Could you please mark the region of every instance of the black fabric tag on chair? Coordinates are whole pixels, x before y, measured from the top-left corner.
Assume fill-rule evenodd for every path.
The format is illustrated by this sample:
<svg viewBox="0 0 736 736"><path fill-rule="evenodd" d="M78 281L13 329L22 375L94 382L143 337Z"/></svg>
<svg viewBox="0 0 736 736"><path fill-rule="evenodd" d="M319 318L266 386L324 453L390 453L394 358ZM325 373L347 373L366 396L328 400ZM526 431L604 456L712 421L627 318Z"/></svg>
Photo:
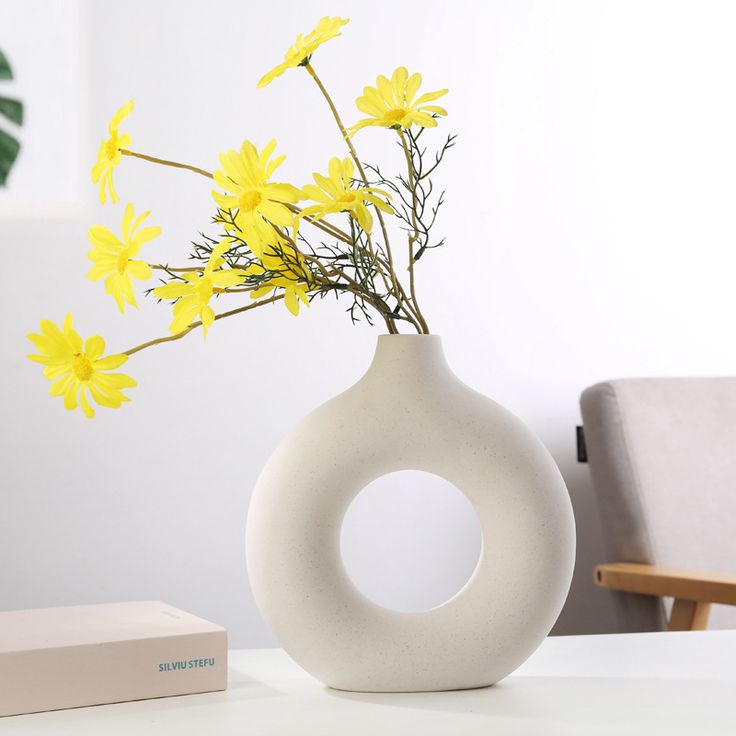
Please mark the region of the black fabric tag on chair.
<svg viewBox="0 0 736 736"><path fill-rule="evenodd" d="M578 425L576 428L577 454L577 459L579 463L588 463L588 458L583 425Z"/></svg>

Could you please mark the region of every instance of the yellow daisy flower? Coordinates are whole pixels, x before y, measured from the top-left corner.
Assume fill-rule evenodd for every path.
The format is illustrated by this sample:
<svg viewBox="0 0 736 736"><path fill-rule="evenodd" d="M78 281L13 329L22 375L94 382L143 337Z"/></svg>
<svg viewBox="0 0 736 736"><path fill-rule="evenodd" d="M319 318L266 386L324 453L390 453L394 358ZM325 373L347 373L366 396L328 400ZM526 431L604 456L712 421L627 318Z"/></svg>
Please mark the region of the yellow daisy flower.
<svg viewBox="0 0 736 736"><path fill-rule="evenodd" d="M315 29L305 36L299 34L293 46L286 52L283 62L264 75L258 83L258 88L264 87L287 70L309 63L311 55L321 44L337 36L341 35L340 30L350 20L337 17L325 17L320 20Z"/></svg>
<svg viewBox="0 0 736 736"><path fill-rule="evenodd" d="M214 180L226 193L212 192L213 197L220 208L237 212L235 220L249 246L258 258L262 255L264 243L273 239L274 231L269 223L281 227L291 227L294 223L294 215L285 204L299 201L299 190L290 184L269 183L270 177L286 158L283 154L271 160L277 141L271 140L259 153L254 144L249 141L243 143L239 152L231 150L218 156L223 169L214 172Z"/></svg>
<svg viewBox="0 0 736 736"><path fill-rule="evenodd" d="M72 326L72 315L68 313L61 328L47 319L40 322L41 334L28 334L28 339L39 349L39 354L27 355L29 359L44 365L44 376L53 382L50 388L50 396L64 396L65 409L72 410L80 406L87 417L92 419L94 412L87 397L87 392L98 405L111 408L118 408L130 399L122 393L121 389L135 387L137 382L123 373L107 373L117 368L127 361L128 356L123 354L112 355L102 358L106 344L100 336L92 336L83 343L82 339Z"/></svg>
<svg viewBox="0 0 736 736"><path fill-rule="evenodd" d="M285 249L289 262L285 263L281 255L273 251L264 253L259 264L254 264L248 267L247 271L248 275L260 275L268 272L279 273L251 293L251 298L257 299L279 287L284 289L284 303L288 310L295 316L299 315L300 301L309 307L309 300L307 295L310 289L309 278L309 272L302 256L296 252L292 246L282 242L281 247Z"/></svg>
<svg viewBox="0 0 736 736"><path fill-rule="evenodd" d="M105 291L113 297L123 314L125 301L133 307L137 307L131 279L146 280L151 278L152 270L144 260L134 260L142 245L159 236L161 231L161 227L149 227L137 230L150 213L145 211L134 223L134 209L132 204L127 204L121 226L122 240L105 227L97 225L90 228L88 236L93 248L88 252L88 256L95 264L88 273L89 280L98 281L105 276Z"/></svg>
<svg viewBox="0 0 736 736"><path fill-rule="evenodd" d="M169 328L172 334L179 334L198 318L202 321L205 337L215 318L215 314L209 302L213 294L220 289L239 285L246 278L246 273L241 269L220 269L224 261L223 254L233 247L227 238L215 247L206 266L200 274L196 272L187 272L183 274L184 282L172 282L154 289L154 294L160 298L177 300L173 308L173 320Z"/></svg>
<svg viewBox="0 0 736 736"><path fill-rule="evenodd" d="M315 183L302 187L302 198L316 202L300 211L299 218L310 216L318 220L330 214L346 211L354 218L365 232L371 232L373 220L367 204L373 205L387 213L393 214L393 210L381 197L391 198L387 193L379 189L367 186L353 189L354 164L350 158L340 159L333 156L328 165L328 177L316 173L312 174Z"/></svg>
<svg viewBox="0 0 736 736"><path fill-rule="evenodd" d="M113 184L113 170L120 162L122 155L119 149L129 147L132 139L128 133L120 134L119 127L122 122L133 110L133 99L124 104L114 115L109 124L110 137L106 140L103 139L100 146L96 163L92 169L92 182L100 184L100 192L99 197L102 204L106 203L106 189L109 193L112 202L116 203L119 198Z"/></svg>
<svg viewBox="0 0 736 736"><path fill-rule="evenodd" d="M409 128L414 124L424 127L434 127L438 123L431 115L447 115L447 111L442 107L426 104L446 94L448 90L444 89L424 94L414 99L421 85L422 78L418 72L409 76L406 68L402 66L397 68L393 73L390 82L384 75L379 75L376 81L377 87L364 87L363 96L356 99L356 105L359 110L370 116L356 123L350 130L350 135L367 126L380 126L392 128Z"/></svg>

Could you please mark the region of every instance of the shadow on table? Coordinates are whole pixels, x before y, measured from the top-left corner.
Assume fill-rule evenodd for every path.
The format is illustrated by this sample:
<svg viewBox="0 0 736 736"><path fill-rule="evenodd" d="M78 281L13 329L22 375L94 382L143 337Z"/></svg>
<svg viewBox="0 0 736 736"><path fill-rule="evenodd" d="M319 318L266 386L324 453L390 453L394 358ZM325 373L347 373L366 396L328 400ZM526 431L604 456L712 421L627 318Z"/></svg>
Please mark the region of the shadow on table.
<svg viewBox="0 0 736 736"><path fill-rule="evenodd" d="M238 702L285 696L284 692L235 670L228 670L228 685L226 690L213 692L155 698L118 704L113 704L118 708L128 705L134 705L139 709L143 709L147 712L160 712L171 710L175 711L187 708L207 708L216 707L223 703L233 704ZM95 707L104 708L109 707L104 705Z"/></svg>
<svg viewBox="0 0 736 736"><path fill-rule="evenodd" d="M479 689L429 693L357 693L325 688L334 698L388 707L475 715L482 717L570 724L644 725L661 723L663 714L678 713L678 726L683 727L691 721L696 733L701 733L708 724L734 724L736 711L736 687L734 681L698 679L583 677L525 677L510 677L494 686Z"/></svg>
<svg viewBox="0 0 736 736"><path fill-rule="evenodd" d="M228 708L234 707L234 712L240 712L237 704L285 695L286 694L240 672L229 670L228 690L222 691L162 697L35 713L0 719L0 733L4 733L3 724L12 722L14 730L7 733L34 734L37 726L55 725L54 733L65 734L73 733L65 729L68 722L77 722L79 712L84 714L85 722L108 724L111 718L117 723L129 723L131 736L141 723L149 723L151 718L166 718L187 709L189 718L207 722L213 710L217 713L224 706ZM106 733L101 724L100 734ZM201 733L208 733L204 726Z"/></svg>
<svg viewBox="0 0 736 736"><path fill-rule="evenodd" d="M222 691L222 695L231 694L228 699L233 699L233 693L238 693L238 699L258 699L266 697L274 697L287 694L261 681L244 674L238 670L228 669L228 686L226 691Z"/></svg>

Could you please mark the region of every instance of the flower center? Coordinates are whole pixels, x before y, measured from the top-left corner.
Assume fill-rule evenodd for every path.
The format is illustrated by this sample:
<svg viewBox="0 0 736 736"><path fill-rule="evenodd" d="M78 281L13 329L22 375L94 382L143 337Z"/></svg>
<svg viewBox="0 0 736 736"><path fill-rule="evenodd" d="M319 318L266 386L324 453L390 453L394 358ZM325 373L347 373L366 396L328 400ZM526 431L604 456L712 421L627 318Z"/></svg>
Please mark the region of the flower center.
<svg viewBox="0 0 736 736"><path fill-rule="evenodd" d="M117 269L119 274L124 274L126 270L128 263L129 259L126 252L124 251L119 254L117 264Z"/></svg>
<svg viewBox="0 0 736 736"><path fill-rule="evenodd" d="M106 152L108 159L113 159L118 151L118 136L113 134L106 144Z"/></svg>
<svg viewBox="0 0 736 736"><path fill-rule="evenodd" d="M257 190L249 190L242 194L239 199L240 210L246 212L250 212L259 206L262 201L262 196Z"/></svg>
<svg viewBox="0 0 736 736"><path fill-rule="evenodd" d="M403 108L398 108L387 111L384 115L385 119L393 123L399 123L404 117L407 111Z"/></svg>
<svg viewBox="0 0 736 736"><path fill-rule="evenodd" d="M354 193L347 190L344 194L339 197L336 201L342 203L351 203L355 202L356 197Z"/></svg>
<svg viewBox="0 0 736 736"><path fill-rule="evenodd" d="M73 371L76 377L81 381L88 381L94 372L92 362L82 353L74 355L73 362Z"/></svg>

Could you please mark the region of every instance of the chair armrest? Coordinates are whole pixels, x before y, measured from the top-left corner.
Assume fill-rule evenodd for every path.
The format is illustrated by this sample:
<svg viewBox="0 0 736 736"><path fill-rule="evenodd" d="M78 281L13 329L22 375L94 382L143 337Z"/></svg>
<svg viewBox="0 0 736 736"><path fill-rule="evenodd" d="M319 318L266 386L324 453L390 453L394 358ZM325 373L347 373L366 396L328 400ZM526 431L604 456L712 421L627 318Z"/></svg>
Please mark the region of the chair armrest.
<svg viewBox="0 0 736 736"><path fill-rule="evenodd" d="M703 602L736 605L736 575L723 573L685 570L634 563L610 563L598 565L595 569L595 581L597 585L619 591Z"/></svg>

